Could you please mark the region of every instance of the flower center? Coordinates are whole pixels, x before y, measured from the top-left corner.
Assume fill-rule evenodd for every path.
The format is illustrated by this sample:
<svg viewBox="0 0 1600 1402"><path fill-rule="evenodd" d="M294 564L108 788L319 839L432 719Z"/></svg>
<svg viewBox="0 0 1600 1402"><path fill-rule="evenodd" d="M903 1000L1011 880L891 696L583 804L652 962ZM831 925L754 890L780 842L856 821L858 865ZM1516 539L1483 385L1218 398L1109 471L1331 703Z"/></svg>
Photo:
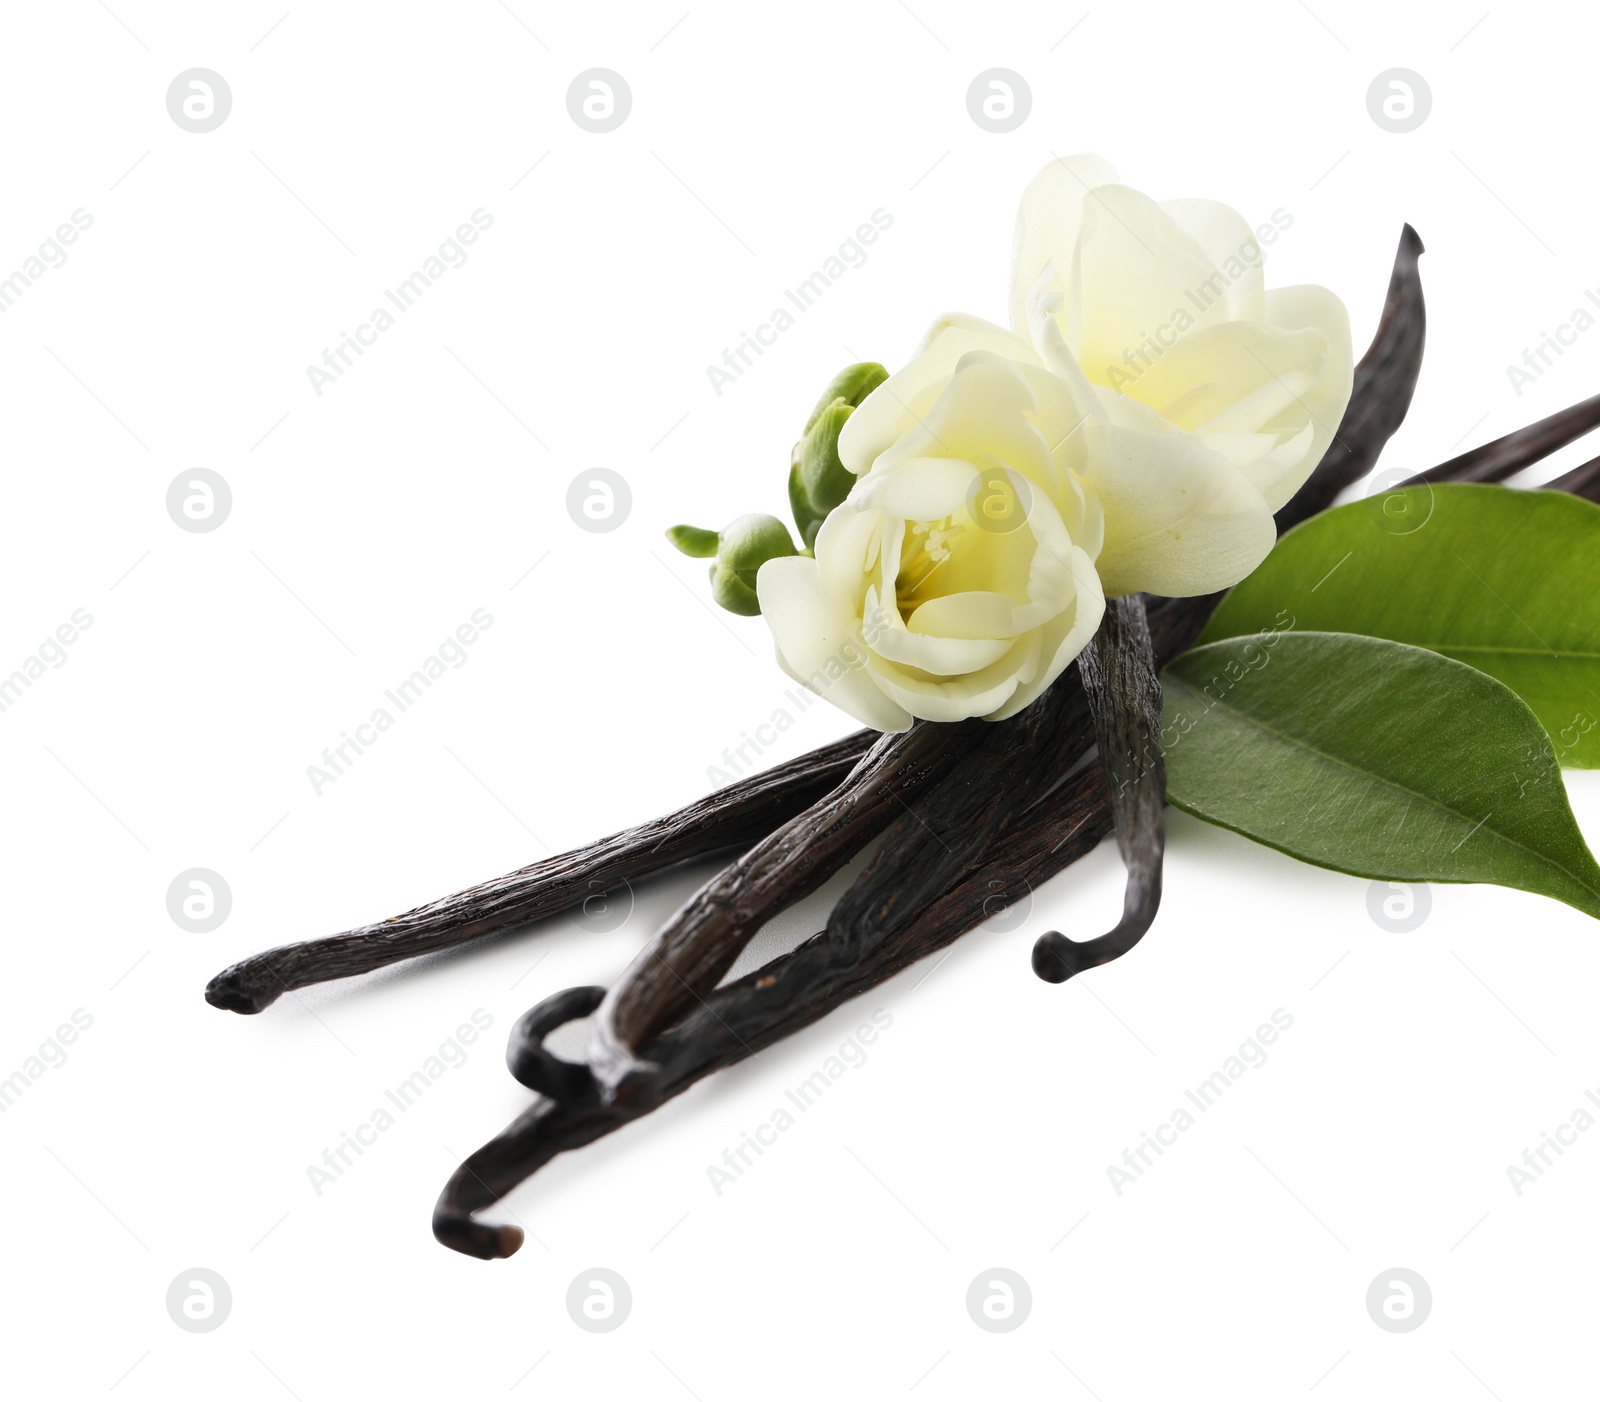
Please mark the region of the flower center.
<svg viewBox="0 0 1600 1402"><path fill-rule="evenodd" d="M967 528L951 515L936 521L907 522L901 550L900 567L895 580L896 603L903 619L907 617L921 604L948 591L941 587L940 574L952 558L953 548L958 548Z"/></svg>

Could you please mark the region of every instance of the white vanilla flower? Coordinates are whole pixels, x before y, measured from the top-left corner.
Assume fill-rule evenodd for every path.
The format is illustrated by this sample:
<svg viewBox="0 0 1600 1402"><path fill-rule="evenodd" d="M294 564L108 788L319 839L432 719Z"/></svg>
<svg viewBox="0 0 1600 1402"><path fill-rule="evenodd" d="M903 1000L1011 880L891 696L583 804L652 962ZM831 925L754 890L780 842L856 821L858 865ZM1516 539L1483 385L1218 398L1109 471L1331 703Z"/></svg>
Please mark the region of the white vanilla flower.
<svg viewBox="0 0 1600 1402"><path fill-rule="evenodd" d="M1200 594L1234 585L1263 560L1276 539L1271 515L1295 494L1327 450L1351 394L1353 369L1347 312L1336 295L1316 285L1264 290L1260 237L1283 227L1282 221L1257 233L1225 205L1203 200L1156 202L1118 182L1115 170L1096 156L1051 161L1023 194L1015 234L1011 297L1012 325L1057 375L1093 386L1107 426L1093 434L1084 483L1105 507L1106 537L1098 567L1108 596L1143 590L1170 595Z"/></svg>
<svg viewBox="0 0 1600 1402"><path fill-rule="evenodd" d="M1100 511L1079 485L1085 448L1079 432L1091 400L1047 371L1027 344L999 328L965 317L936 322L913 362L873 391L844 425L838 448L845 465L863 476L817 532L814 559L794 555L761 565L756 588L784 670L868 725L887 731L905 730L915 718L944 721L1011 716L1039 695L1074 659L1098 626L1105 604L1094 564L1102 533Z"/></svg>

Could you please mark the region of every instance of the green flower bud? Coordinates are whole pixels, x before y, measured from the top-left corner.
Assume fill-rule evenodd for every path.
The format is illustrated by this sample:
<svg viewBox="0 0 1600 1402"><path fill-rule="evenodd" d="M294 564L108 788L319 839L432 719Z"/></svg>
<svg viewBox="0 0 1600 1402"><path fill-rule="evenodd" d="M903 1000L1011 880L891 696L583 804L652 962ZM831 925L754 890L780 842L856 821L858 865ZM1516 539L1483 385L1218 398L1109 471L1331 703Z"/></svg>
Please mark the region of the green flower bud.
<svg viewBox="0 0 1600 1402"><path fill-rule="evenodd" d="M710 570L713 597L718 604L732 612L746 616L760 615L760 607L756 592L756 577L760 567L770 559L799 554L788 530L777 518L765 514L753 513L736 518L717 537L716 559Z"/></svg>
<svg viewBox="0 0 1600 1402"><path fill-rule="evenodd" d="M732 570L754 574L767 560L799 553L786 526L773 515L752 513L737 518L719 533L718 563Z"/></svg>
<svg viewBox="0 0 1600 1402"><path fill-rule="evenodd" d="M840 397L822 409L801 441L797 453L801 488L813 511L824 517L845 499L857 479L841 462L838 449L839 435L855 408Z"/></svg>
<svg viewBox="0 0 1600 1402"><path fill-rule="evenodd" d="M856 407L880 384L888 378L888 372L883 366L874 362L863 362L847 367L836 375L822 394L804 426L803 433L809 433L817 419L835 400L842 399L852 408Z"/></svg>
<svg viewBox="0 0 1600 1402"><path fill-rule="evenodd" d="M791 469L788 480L788 491L792 514L806 549L813 550L816 536L827 513L816 510L808 499L802 482L800 459L804 439L794 445L791 462Z"/></svg>
<svg viewBox="0 0 1600 1402"><path fill-rule="evenodd" d="M838 437L851 413L888 375L883 366L866 361L846 368L833 378L806 422L802 437L793 447L788 487L792 512L806 549L812 548L823 519L846 498L856 477L843 466L838 453Z"/></svg>
<svg viewBox="0 0 1600 1402"><path fill-rule="evenodd" d="M669 541L682 553L692 558L710 558L716 555L719 542L718 532L681 524L669 528L665 533Z"/></svg>
<svg viewBox="0 0 1600 1402"><path fill-rule="evenodd" d="M793 446L788 487L792 512L806 547L812 549L820 525L830 512L847 497L857 478L841 462L838 450L839 436L854 407L842 398L837 398L814 414L805 435Z"/></svg>
<svg viewBox="0 0 1600 1402"><path fill-rule="evenodd" d="M728 611L743 616L758 616L760 612L759 600L752 582L748 583L737 573L713 564L711 571L712 597L717 604Z"/></svg>

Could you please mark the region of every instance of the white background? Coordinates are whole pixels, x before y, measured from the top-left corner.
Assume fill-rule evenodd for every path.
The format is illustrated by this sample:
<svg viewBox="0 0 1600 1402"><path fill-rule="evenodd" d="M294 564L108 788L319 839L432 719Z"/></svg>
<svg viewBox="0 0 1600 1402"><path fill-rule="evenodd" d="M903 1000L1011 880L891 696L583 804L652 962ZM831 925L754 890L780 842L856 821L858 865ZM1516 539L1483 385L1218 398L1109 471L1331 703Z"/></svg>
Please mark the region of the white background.
<svg viewBox="0 0 1600 1402"><path fill-rule="evenodd" d="M787 700L762 625L709 610L702 566L671 553L661 528L782 507L788 448L822 383L848 359L901 360L932 317L954 308L1002 320L1015 199L1050 156L1096 149L1155 197L1208 196L1294 225L1269 253L1268 285L1316 280L1345 297L1360 348L1373 330L1403 220L1428 243L1429 355L1413 410L1384 465L1422 468L1593 392L1600 333L1518 396L1505 370L1600 282L1588 164L1597 27L1587 7L1296 3L980 6L928 0L777 6L532 4L221 6L75 1L6 9L4 277L79 208L94 225L0 317L5 432L0 672L9 673L79 607L94 623L0 721L9 970L0 987L0 1078L16 1070L79 1008L93 1025L0 1119L7 1203L4 1370L14 1395L153 1397L602 1396L1031 1398L1565 1396L1590 1372L1600 1134L1586 1136L1518 1198L1505 1170L1600 1085L1596 930L1565 906L1493 888L1437 888L1424 926L1395 936L1368 918L1367 883L1312 869L1174 814L1163 919L1134 956L1060 988L1036 980L1027 953L1042 928L1098 933L1119 906L1121 869L1108 846L1049 886L1017 929L985 932L594 1148L555 1162L490 1216L530 1228L518 1257L484 1264L436 1245L428 1214L455 1162L528 1103L500 1060L515 1016L556 988L610 981L703 871L650 885L623 929L594 935L568 919L425 966L311 991L246 1020L203 1003L206 978L246 953L373 919L682 804L708 787L707 767ZM1120 1197L1105 1171L1280 1007L1295 1019L1268 1058ZM320 397L305 371L480 207L494 224L426 297ZM423 700L319 796L306 770L479 607L494 623ZM719 1197L706 1173L878 1008L894 1020L868 1055ZM705 371L879 208L893 227L720 397ZM480 1008L491 1031L334 1184L316 1193L306 1171ZM622 1273L635 1302L616 1333L582 1333L565 1312L568 1282L593 1265ZM1434 1310L1416 1333L1383 1333L1365 1312L1368 1282L1399 1265L1429 1280ZM963 1305L970 1280L1000 1265L1030 1282L1033 1314L1010 1334L980 1332ZM1394 136L1367 115L1368 83L1396 65L1424 74L1435 106L1419 131ZM183 533L165 513L167 484L197 466L229 481L233 513L214 534ZM967 115L967 84L996 65L1026 76L1034 107L1016 132L990 135ZM594 136L568 118L567 84L596 65L626 77L634 108L618 131ZM166 1314L168 1282L199 1265L228 1280L233 1312L214 1333L181 1332ZM578 530L563 505L573 477L602 466L627 478L633 511L612 534ZM213 934L180 930L164 905L174 875L195 866L225 875L234 908ZM195 65L221 72L234 94L227 122L195 136L167 116L167 85ZM853 727L817 703L764 758L795 755ZM1580 823L1600 838L1600 781L1568 776ZM817 901L775 933L791 939L821 924Z"/></svg>

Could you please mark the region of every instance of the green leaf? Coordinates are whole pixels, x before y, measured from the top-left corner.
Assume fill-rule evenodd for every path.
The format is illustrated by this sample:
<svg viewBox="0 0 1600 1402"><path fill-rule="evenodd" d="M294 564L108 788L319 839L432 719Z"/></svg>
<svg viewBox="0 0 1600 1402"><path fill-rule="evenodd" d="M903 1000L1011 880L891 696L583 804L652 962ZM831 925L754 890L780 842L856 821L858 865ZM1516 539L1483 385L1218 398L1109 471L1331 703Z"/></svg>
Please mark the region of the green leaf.
<svg viewBox="0 0 1600 1402"><path fill-rule="evenodd" d="M1549 738L1526 705L1495 678L1437 653L1395 642L1346 634L1280 632L1204 645L1176 659L1164 672L1165 710L1162 738L1170 802L1185 811L1316 865L1375 879L1493 883L1548 895L1600 919L1600 871L1573 818Z"/></svg>
<svg viewBox="0 0 1600 1402"><path fill-rule="evenodd" d="M1600 768L1600 507L1564 493L1517 490L1498 486L1453 484L1391 492L1325 512L1287 533L1262 566L1228 595L1206 629L1202 644L1288 625L1301 630L1359 633L1425 647L1474 666L1504 682L1526 701L1551 735L1560 763L1571 767Z"/></svg>

